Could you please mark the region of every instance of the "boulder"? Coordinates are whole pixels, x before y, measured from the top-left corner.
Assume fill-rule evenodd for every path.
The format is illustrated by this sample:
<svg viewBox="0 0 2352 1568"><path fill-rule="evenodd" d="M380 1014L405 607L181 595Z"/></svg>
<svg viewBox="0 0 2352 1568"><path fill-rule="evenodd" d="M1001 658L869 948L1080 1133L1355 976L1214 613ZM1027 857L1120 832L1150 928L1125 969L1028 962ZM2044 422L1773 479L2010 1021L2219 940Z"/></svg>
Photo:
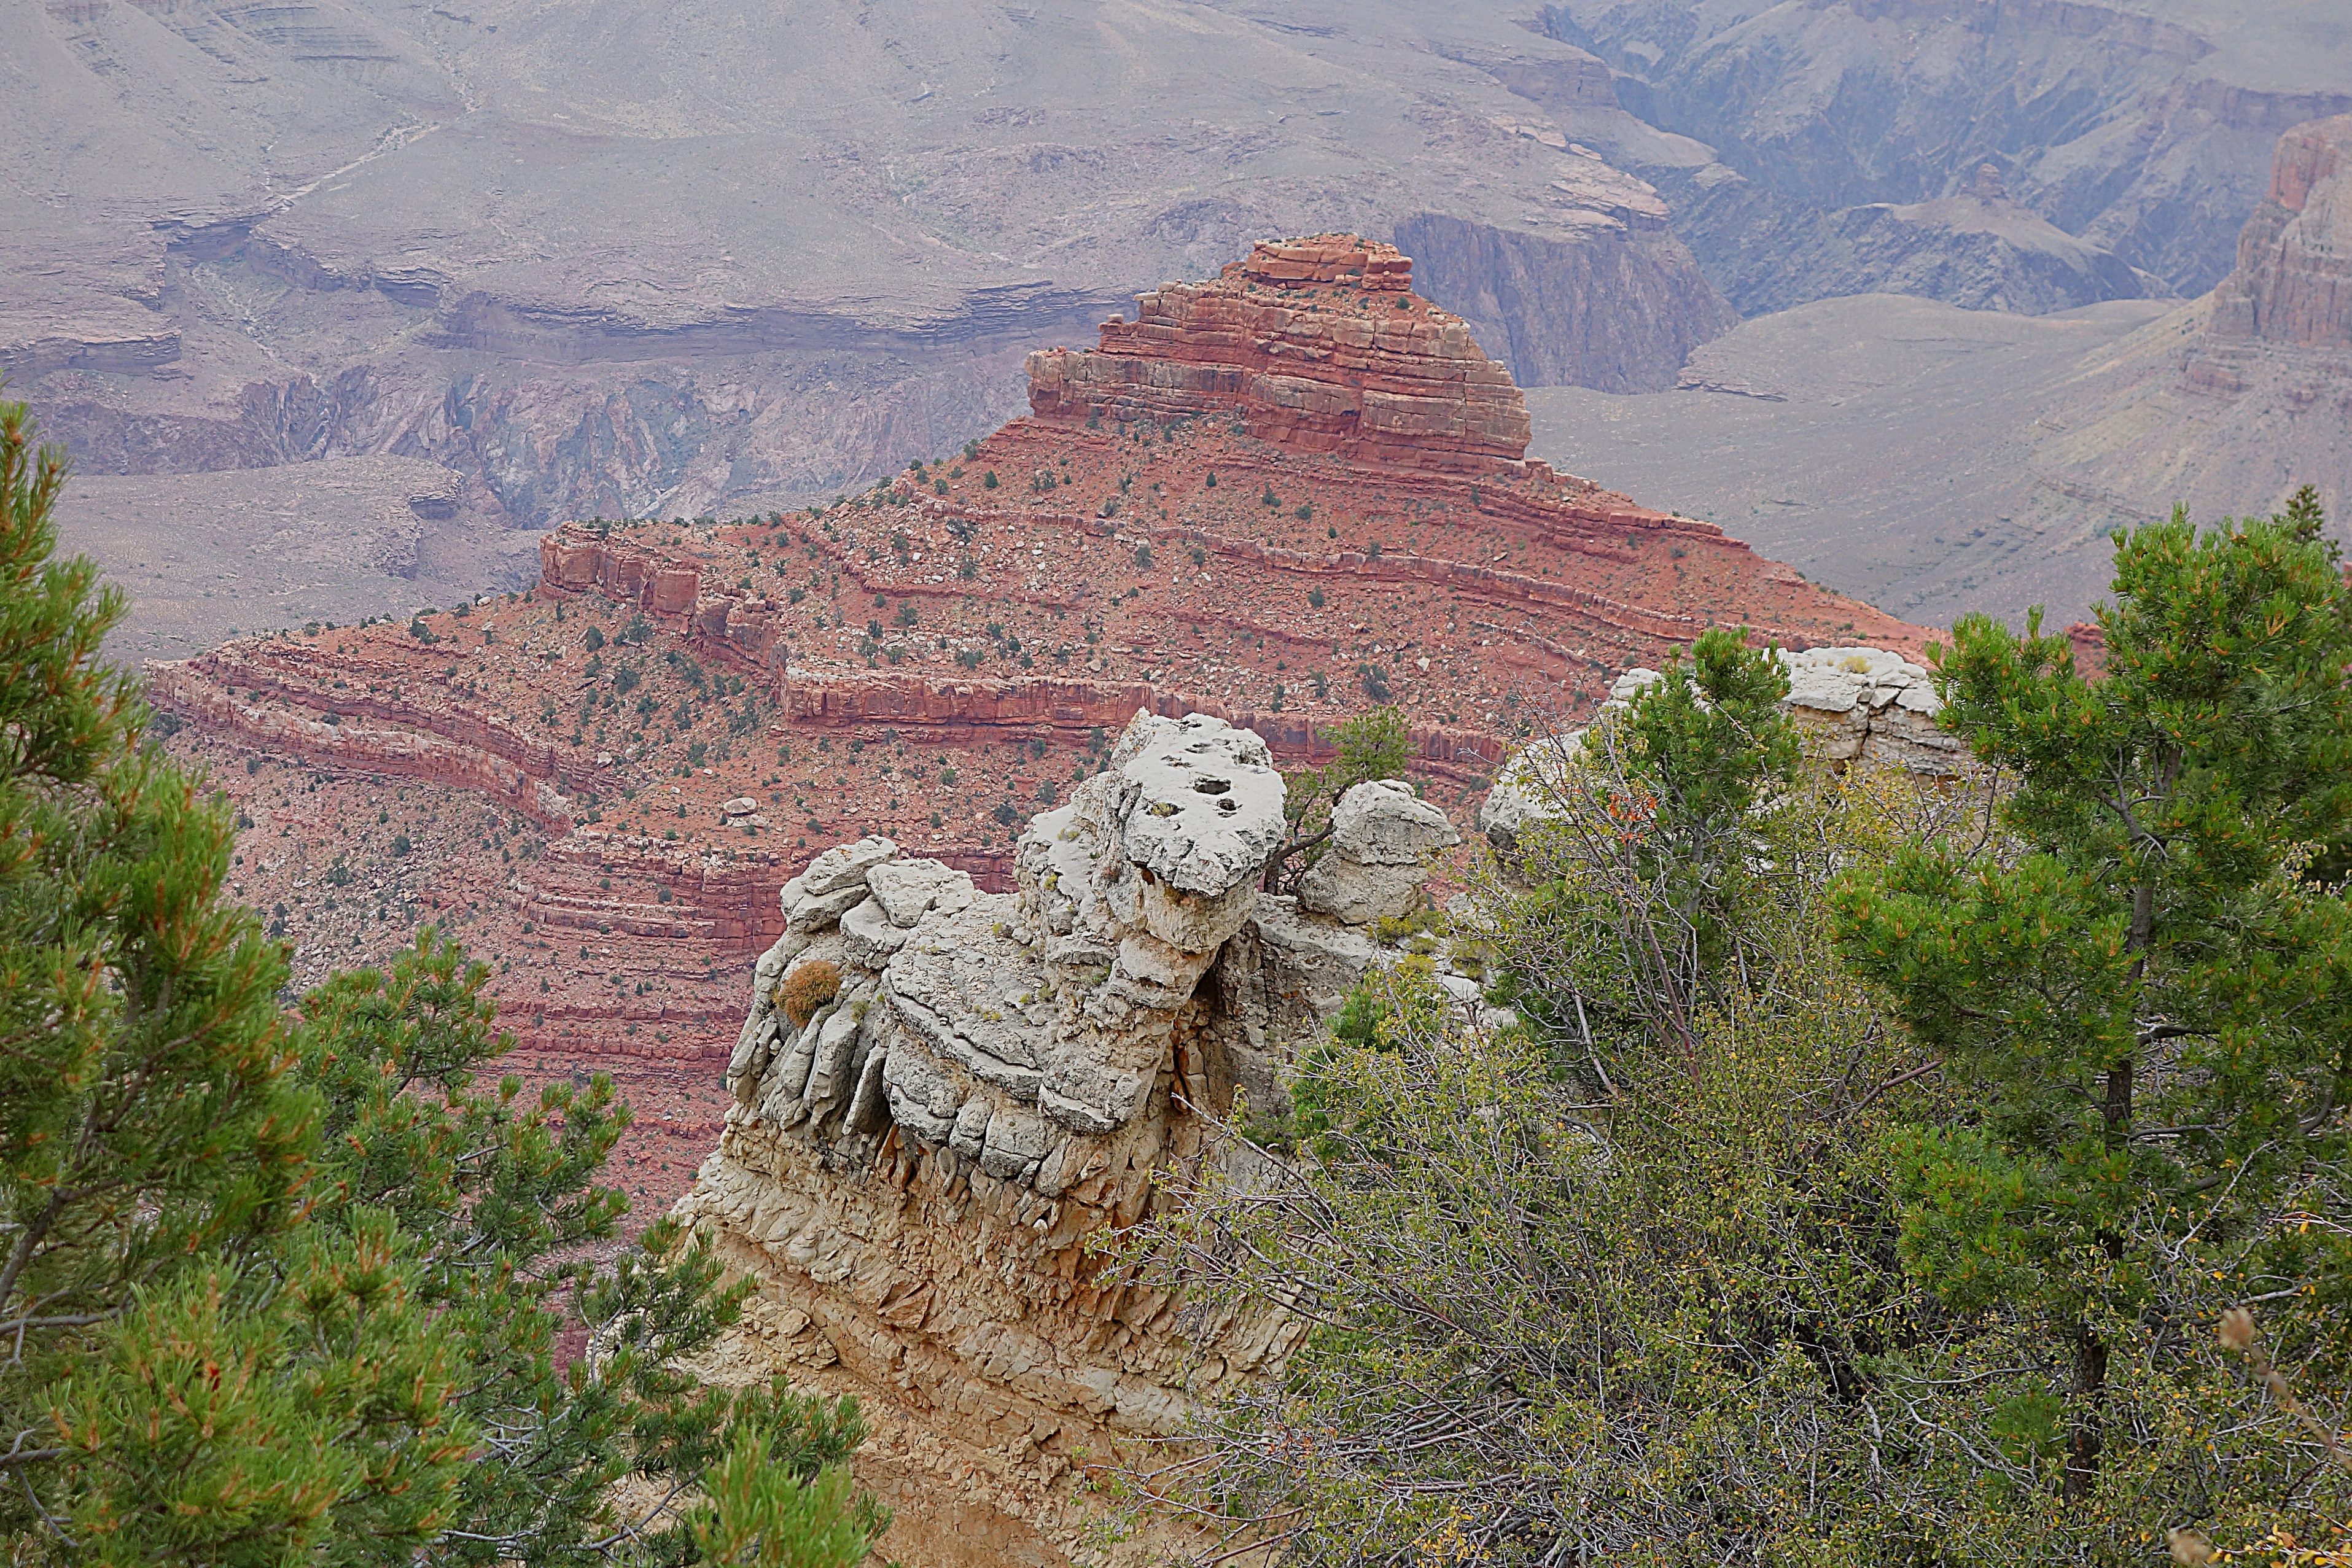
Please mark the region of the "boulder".
<svg viewBox="0 0 2352 1568"><path fill-rule="evenodd" d="M1321 855L1300 880L1297 892L1301 907L1355 926L1407 914L1420 902L1427 859L1461 842L1459 834L1441 810L1415 797L1410 786L1397 779L1360 783L1349 789L1334 810L1332 836Z"/></svg>
<svg viewBox="0 0 2352 1568"><path fill-rule="evenodd" d="M800 878L808 894L823 896L865 883L871 868L898 858L898 845L887 838L870 837L824 852L814 860Z"/></svg>
<svg viewBox="0 0 2352 1568"><path fill-rule="evenodd" d="M1255 903L1261 870L1285 834L1283 783L1260 737L1201 715L1175 720L1139 713L1111 754L1111 769L1083 783L1068 806L1035 818L1021 840L1019 869L1024 894L1049 937L1049 953L1060 963L1110 966L1107 980L1122 998L1150 1008L1181 1006L1223 943L1245 924Z"/></svg>
<svg viewBox="0 0 2352 1568"><path fill-rule="evenodd" d="M1419 798L1407 781L1395 779L1359 783L1344 794L1334 810L1330 851L1367 865L1421 866L1432 855L1460 843L1460 836L1443 810Z"/></svg>
<svg viewBox="0 0 2352 1568"><path fill-rule="evenodd" d="M1203 715L1171 720L1139 715L1114 753L1122 854L1174 893L1213 898L1253 881L1285 833L1283 781L1262 737Z"/></svg>
<svg viewBox="0 0 2352 1568"><path fill-rule="evenodd" d="M1480 831L1500 851L1515 849L1518 836L1530 826L1554 817L1549 802L1567 779L1581 752L1587 731L1580 729L1536 740L1504 764L1479 809L1475 821Z"/></svg>
<svg viewBox="0 0 2352 1568"><path fill-rule="evenodd" d="M1302 908L1328 915L1349 925L1361 925L1411 913L1420 900L1423 877L1417 869L1390 866L1367 866L1334 854L1327 854L1302 876L1297 887Z"/></svg>
<svg viewBox="0 0 2352 1568"><path fill-rule="evenodd" d="M912 928L927 910L938 907L951 913L969 905L977 890L969 876L936 860L895 860L876 865L866 874L866 884L893 925Z"/></svg>

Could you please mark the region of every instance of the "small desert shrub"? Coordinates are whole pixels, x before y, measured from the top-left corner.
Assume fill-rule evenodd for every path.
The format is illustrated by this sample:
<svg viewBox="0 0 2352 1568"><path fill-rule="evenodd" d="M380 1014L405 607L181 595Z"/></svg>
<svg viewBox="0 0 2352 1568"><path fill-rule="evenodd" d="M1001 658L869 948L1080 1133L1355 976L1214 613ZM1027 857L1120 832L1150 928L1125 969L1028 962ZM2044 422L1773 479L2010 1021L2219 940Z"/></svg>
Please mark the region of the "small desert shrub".
<svg viewBox="0 0 2352 1568"><path fill-rule="evenodd" d="M780 999L783 1012L796 1028L804 1027L818 1009L836 998L840 987L839 965L828 960L810 960L796 967L785 977Z"/></svg>

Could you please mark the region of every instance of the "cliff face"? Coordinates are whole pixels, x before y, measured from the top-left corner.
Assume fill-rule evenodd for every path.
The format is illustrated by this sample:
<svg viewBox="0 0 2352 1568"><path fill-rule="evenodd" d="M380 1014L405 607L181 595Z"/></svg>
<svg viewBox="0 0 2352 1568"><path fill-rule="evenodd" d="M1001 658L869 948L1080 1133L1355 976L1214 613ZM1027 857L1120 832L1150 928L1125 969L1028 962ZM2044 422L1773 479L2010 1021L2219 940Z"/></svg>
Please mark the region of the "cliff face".
<svg viewBox="0 0 2352 1568"><path fill-rule="evenodd" d="M2200 521L2274 511L2303 484L2316 486L2336 538L2347 538L2347 498L2352 498L2352 115L2340 114L2290 129L2277 141L2267 193L2240 235L2236 267L2211 295L2146 327L2084 364L2069 387L2058 430L2038 439L2037 466L2066 475L2091 494L2125 497L2148 512L2183 502Z"/></svg>
<svg viewBox="0 0 2352 1568"><path fill-rule="evenodd" d="M2215 292L2210 330L2221 340L2261 340L2305 348L2352 349L2352 115L2343 115L2299 127L2282 137L2275 154L2269 190L2240 236L2235 270Z"/></svg>
<svg viewBox="0 0 2352 1568"><path fill-rule="evenodd" d="M261 825L239 894L285 922L301 983L383 954L420 919L439 919L504 966L494 986L532 1072L611 1068L647 1115L630 1172L665 1203L708 1149L712 1106L698 1098L740 1024L732 977L783 931L777 893L828 841L873 835L956 869L989 895L1013 887L1019 825L1098 773L1133 716L1220 721L1255 733L1286 767L1328 760L1335 725L1376 705L1396 707L1410 736L1410 771L1433 800L1463 813L1542 713L1572 717L1603 698L1618 671L1655 662L1720 619L1790 644L1917 644L1918 630L1815 587L1711 525L1669 516L1524 457L1524 401L1462 322L1413 293L1403 256L1347 236L1262 247L1213 283L1158 289L1090 350L1036 355L1035 413L838 505L727 526L569 524L541 538L532 588L416 618L243 640L152 672L156 701L187 722L179 737ZM1329 892L1345 909L1380 904L1374 859Z"/></svg>
<svg viewBox="0 0 2352 1568"><path fill-rule="evenodd" d="M779 1371L862 1396L880 1431L864 1471L901 1510L887 1550L923 1566L1078 1560L1090 1512L1071 1472L1128 1437L1177 1435L1199 1403L1276 1364L1304 1326L1281 1312L1189 1310L1179 1291L1087 1247L1152 1211L1155 1177L1173 1163L1244 1159L1211 1131L1244 1091L1259 1108L1281 1103L1278 1067L1374 958L1372 943L1338 920L1258 894L1260 869L1284 836L1283 783L1261 738L1209 718L1136 716L1099 774L1021 834L1017 891L991 895L955 871L874 838L828 850L782 892L787 932L757 964L751 1009L727 1071L733 1100L723 1137L676 1212L715 1240L728 1263L758 1281L760 1305L719 1356L726 1378ZM1391 879L1410 894L1423 874L1415 852L1452 839L1443 817L1405 795L1386 816L1419 812ZM817 965L838 975L838 993L805 1017L786 1017L782 998ZM1129 1555L1154 1562L1190 1544L1182 1527L1157 1519ZM1351 827L1349 849L1396 838Z"/></svg>
<svg viewBox="0 0 2352 1568"><path fill-rule="evenodd" d="M1394 225L1395 243L1413 256L1423 291L1461 316L1525 386L1578 384L1612 394L1667 390L1690 350L1733 329L1740 314L1696 263L1683 241L1665 227L1665 204L1645 186L1605 208L1601 221L1580 224L1567 235L1535 234L1468 222L1442 212L1414 213ZM1603 163L1579 156L1579 176L1599 170L1633 183Z"/></svg>

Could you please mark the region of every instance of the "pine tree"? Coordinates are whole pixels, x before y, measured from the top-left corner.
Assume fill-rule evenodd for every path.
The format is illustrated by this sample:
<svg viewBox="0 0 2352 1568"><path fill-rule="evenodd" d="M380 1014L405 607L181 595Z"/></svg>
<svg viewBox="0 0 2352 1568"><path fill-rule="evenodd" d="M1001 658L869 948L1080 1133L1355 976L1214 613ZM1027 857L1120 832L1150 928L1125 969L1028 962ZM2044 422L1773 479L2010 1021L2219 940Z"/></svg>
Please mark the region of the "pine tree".
<svg viewBox="0 0 2352 1568"><path fill-rule="evenodd" d="M1527 780L1547 798L1548 823L1529 834L1522 868L1541 892L1525 914L1519 950L1534 960L1507 968L1502 994L1591 1069L1595 1092L1606 1090L1611 1050L1666 1048L1695 1071L1701 1010L1724 1004L1731 987L1770 956L1742 946L1740 910L1754 898L1769 806L1793 779L1801 747L1779 703L1789 688L1786 671L1773 649L1748 647L1743 630L1716 627L1665 662L1658 678L1550 754L1565 762Z"/></svg>
<svg viewBox="0 0 2352 1568"><path fill-rule="evenodd" d="M341 1546L339 1561L387 1564L696 1561L698 1531L682 1506L709 1468L758 1438L757 1475L733 1478L775 1520L808 1521L814 1486L852 1511L809 1527L823 1542L860 1529L855 1563L887 1520L836 1473L864 1435L856 1403L800 1396L782 1385L738 1392L703 1386L681 1366L736 1321L749 1285L721 1286L719 1265L706 1245L686 1245L674 1221L659 1220L608 1270L596 1265L593 1245L613 1239L627 1199L596 1180L631 1116L602 1073L582 1092L558 1082L527 1097L513 1076L482 1086L478 1077L512 1048L486 989L490 969L430 927L383 968L343 972L305 998L298 1038L302 1074L327 1095L317 1178L319 1225L331 1229L387 1215L415 1248L416 1291L452 1360L453 1407L481 1439L451 1501L447 1526L420 1552L402 1540L359 1534ZM634 1473L658 1484L659 1503L627 1513L614 1500L613 1482ZM587 1357L560 1368L553 1351L569 1318L591 1329Z"/></svg>
<svg viewBox="0 0 2352 1568"><path fill-rule="evenodd" d="M2199 533L2180 513L2119 543L2103 679L2076 672L2067 639L1964 617L1937 666L1945 720L2013 785L2000 811L2011 845L1973 852L1946 845L1913 847L1883 873L1853 877L1838 899L1843 951L1889 994L1903 1022L1972 1093L1969 1115L1914 1127L1901 1141L1906 1260L1958 1309L2025 1314L2064 1374L2045 1397L2062 1409L2063 1495L2077 1505L2095 1492L2119 1424L2109 1419L2111 1354L2118 1333L2140 1334L2153 1355L2179 1355L2201 1290L2288 1298L2307 1313L2318 1365L2344 1366L2345 1248L2291 1222L2311 1181L2341 1167L2352 1125L2352 908L2294 874L2314 845L2343 841L2352 823L2352 595L2308 491L2288 516Z"/></svg>
<svg viewBox="0 0 2352 1568"><path fill-rule="evenodd" d="M16 1563L205 1565L766 1562L851 1568L888 1522L845 1469L864 1431L855 1404L771 1389L704 1390L679 1364L733 1322L743 1292L666 1223L605 1270L575 1254L613 1234L625 1201L595 1179L628 1118L606 1081L525 1099L512 1079L479 1092L473 1075L504 1051L482 966L429 930L385 970L341 975L281 1019L282 950L224 897L234 810L142 737L149 715L131 677L103 663L100 645L125 608L87 559L53 559L62 454L35 447L24 405L0 402L0 1520ZM663 1505L624 1517L610 1483L634 1471L667 1487ZM590 1356L559 1368L553 1342L570 1312L598 1329ZM722 1458L710 1502L688 1504Z"/></svg>
<svg viewBox="0 0 2352 1568"><path fill-rule="evenodd" d="M436 1469L447 1469L436 1360L407 1299L399 1239L371 1223L337 1239L300 1234L318 1100L293 1079L275 1003L285 965L252 915L219 900L234 831L231 810L141 740L148 713L131 678L102 663L100 643L125 607L87 559L56 560L52 508L66 475L62 453L35 447L25 406L0 402L0 1531L26 1545L98 1563L269 1563L298 1556L330 1530L345 1501L396 1488L402 1500L379 1511L373 1527L413 1541L434 1525Z"/></svg>

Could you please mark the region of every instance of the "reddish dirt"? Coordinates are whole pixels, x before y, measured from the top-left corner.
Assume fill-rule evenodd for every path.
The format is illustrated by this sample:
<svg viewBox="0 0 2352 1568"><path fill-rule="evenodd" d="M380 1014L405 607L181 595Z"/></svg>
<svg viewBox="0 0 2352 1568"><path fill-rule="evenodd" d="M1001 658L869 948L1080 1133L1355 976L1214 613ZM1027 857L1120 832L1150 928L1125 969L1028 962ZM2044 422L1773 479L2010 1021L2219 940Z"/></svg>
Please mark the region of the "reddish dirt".
<svg viewBox="0 0 2352 1568"><path fill-rule="evenodd" d="M1386 701L1407 715L1429 794L1465 820L1493 768L1544 714L1588 711L1622 668L1657 660L1717 621L1798 645L1852 642L1917 651L1926 632L1811 585L1706 524L1667 517L1520 457L1527 426L1516 390L1403 283L1394 251L1330 237L1261 256L1176 300L1163 288L1136 323L1104 329L1117 355L1033 355L1034 416L831 507L719 526L572 524L546 538L537 589L394 623L248 639L152 672L157 704L188 722L172 744L205 763L253 819L235 868L236 893L283 924L301 985L388 952L425 919L449 926L488 961L526 1077L612 1072L640 1114L617 1169L649 1208L681 1194L720 1128L723 1066L746 1004L749 965L780 930L776 891L819 850L874 831L1005 886L1012 842L1026 818L1095 768L1135 709L1211 712L1258 729L1295 765L1328 755L1328 727ZM1225 354L1227 409L1173 411L1213 350ZM1406 347L1374 365L1314 350L1375 327ZM1418 386L1412 418L1365 433L1368 392ZM1454 346L1412 359L1413 340Z"/></svg>

